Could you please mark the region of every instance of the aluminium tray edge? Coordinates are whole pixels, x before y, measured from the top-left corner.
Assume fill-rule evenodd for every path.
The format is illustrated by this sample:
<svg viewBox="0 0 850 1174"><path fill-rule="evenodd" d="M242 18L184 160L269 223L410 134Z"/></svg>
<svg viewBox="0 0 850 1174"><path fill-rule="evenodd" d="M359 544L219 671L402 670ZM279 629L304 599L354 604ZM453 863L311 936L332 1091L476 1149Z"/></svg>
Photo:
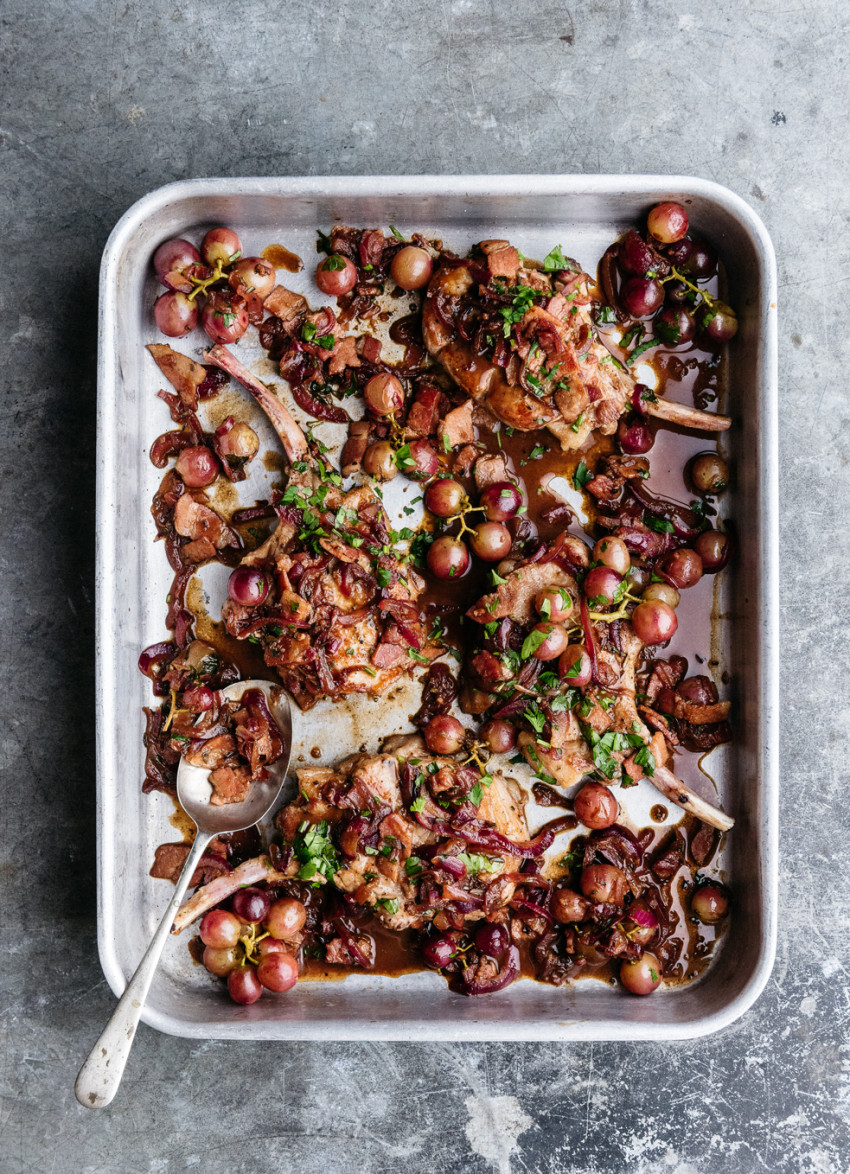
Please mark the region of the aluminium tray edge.
<svg viewBox="0 0 850 1174"><path fill-rule="evenodd" d="M614 1039L670 1040L700 1037L728 1026L748 1010L765 988L776 952L778 863L778 546L777 280L774 248L762 222L745 200L716 182L691 177L644 175L453 176L392 176L193 179L168 184L139 199L118 221L105 246L100 273L98 369L96 623L98 946L105 977L117 996L127 983L105 929L111 918L116 877L106 832L116 821L116 793L105 785L104 771L113 737L106 690L115 678L111 620L103 601L108 569L113 565L116 532L113 497L116 452L112 444L116 415L113 377L119 360L114 343L116 278L122 247L150 214L189 196L237 195L394 196L437 195L476 198L532 192L536 195L639 195L649 191L680 191L710 200L728 211L750 236L759 260L761 293L758 381L760 487L762 538L759 557L760 573L759 741L763 792L759 836L764 918L759 961L746 987L720 1011L688 1024L649 1023L612 1025L595 1021L549 1020L535 1023L451 1024L432 1019L411 1022L325 1020L296 1024L263 1025L260 1035L249 1032L241 1016L214 1029L146 1008L142 1019L160 1031L188 1037L348 1040L591 1040Z"/></svg>

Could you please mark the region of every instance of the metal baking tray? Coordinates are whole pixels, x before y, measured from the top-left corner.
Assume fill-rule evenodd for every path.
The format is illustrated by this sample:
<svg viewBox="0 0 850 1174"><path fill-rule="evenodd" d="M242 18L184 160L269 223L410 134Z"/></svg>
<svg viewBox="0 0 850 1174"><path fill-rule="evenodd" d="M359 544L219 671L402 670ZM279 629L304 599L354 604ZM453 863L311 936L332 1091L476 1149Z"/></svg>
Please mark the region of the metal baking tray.
<svg viewBox="0 0 850 1174"><path fill-rule="evenodd" d="M365 226L394 224L443 239L459 251L478 239L508 237L530 256L544 255L557 241L591 271L605 247L656 202L671 198L687 205L694 225L720 250L742 326L730 355L726 409L735 419L725 445L737 477L728 505L741 534L734 571L726 576L719 604L721 660L732 682L736 739L712 770L723 805L737 820L721 862L736 895L729 928L707 971L693 983L640 1000L592 979L562 989L523 979L498 995L471 1000L451 993L438 975L420 972L395 978L353 974L341 981L302 982L286 996L239 1008L224 996L220 984L191 962L184 936L169 943L142 1017L159 1030L194 1038L453 1040L677 1039L707 1034L731 1023L753 1004L766 983L776 950L778 689L777 338L775 257L766 229L748 205L727 189L706 180L669 176L435 176L197 179L164 186L139 201L119 220L106 245L100 275L97 544L97 695L99 951L106 978L119 995L143 953L168 897L166 884L147 875L156 844L181 837L168 822L174 811L166 796L142 794L142 705L150 703L149 684L135 667L140 649L164 637L165 597L171 578L162 549L156 545L148 506L161 476L147 458L151 441L170 424L156 392L163 382L143 346L157 337L150 313L156 289L149 262L157 245L172 236L198 237L210 225L223 222L237 228L249 253L277 241L305 258L305 271L283 282L320 298L312 283L315 230L339 222ZM405 726L419 688L415 685L388 704L329 705L297 718L296 759L320 751L324 764ZM262 469L239 489L243 504L267 492ZM246 396L232 390L226 408L256 423ZM628 792L631 817L653 798ZM275 379L270 364L264 372L259 350L253 367L263 378ZM212 597L221 591L213 572L203 590ZM177 345L191 351L203 344L200 336ZM276 443L265 427L264 450Z"/></svg>

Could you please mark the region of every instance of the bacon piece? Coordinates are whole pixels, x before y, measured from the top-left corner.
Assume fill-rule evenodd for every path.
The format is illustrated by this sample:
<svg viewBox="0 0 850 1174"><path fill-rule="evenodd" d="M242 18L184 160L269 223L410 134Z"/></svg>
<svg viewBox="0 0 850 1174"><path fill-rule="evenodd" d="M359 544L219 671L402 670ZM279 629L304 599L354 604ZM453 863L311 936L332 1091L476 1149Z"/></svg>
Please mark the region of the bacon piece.
<svg viewBox="0 0 850 1174"><path fill-rule="evenodd" d="M202 365L165 344L148 344L147 348L162 372L178 393L183 404L194 410L198 404L198 389L207 377L207 371Z"/></svg>
<svg viewBox="0 0 850 1174"><path fill-rule="evenodd" d="M234 533L214 510L198 501L189 493L184 493L178 498L174 511L174 526L177 533L192 540L207 539L216 549L238 545L238 540Z"/></svg>
<svg viewBox="0 0 850 1174"><path fill-rule="evenodd" d="M472 418L473 408L473 399L468 399L465 403L449 412L438 425L438 435L444 451L466 444L474 443L475 435Z"/></svg>
<svg viewBox="0 0 850 1174"><path fill-rule="evenodd" d="M307 300L300 294L291 291L278 284L264 300L264 309L282 320L285 329L289 332L305 317L309 308Z"/></svg>
<svg viewBox="0 0 850 1174"><path fill-rule="evenodd" d="M251 782L251 771L246 765L225 763L211 771L209 778L214 791L209 800L211 805L220 806L243 801L248 794Z"/></svg>
<svg viewBox="0 0 850 1174"><path fill-rule="evenodd" d="M347 336L337 341L328 361L328 373L332 375L341 373L345 368L359 368L362 364L356 348L356 339L352 336Z"/></svg>

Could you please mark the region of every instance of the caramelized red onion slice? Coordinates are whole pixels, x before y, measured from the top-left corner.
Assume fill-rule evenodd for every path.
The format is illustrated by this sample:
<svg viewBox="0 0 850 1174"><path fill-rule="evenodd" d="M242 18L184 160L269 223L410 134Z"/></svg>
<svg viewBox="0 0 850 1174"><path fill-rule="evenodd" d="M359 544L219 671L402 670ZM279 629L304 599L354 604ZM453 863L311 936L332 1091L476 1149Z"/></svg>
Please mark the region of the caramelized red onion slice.
<svg viewBox="0 0 850 1174"><path fill-rule="evenodd" d="M519 976L521 968L519 949L511 943L501 963L499 974L490 980L482 981L473 979L467 980L465 970L462 983L455 988L470 996L484 995L499 992L509 985Z"/></svg>
<svg viewBox="0 0 850 1174"><path fill-rule="evenodd" d="M291 389L294 400L304 411L318 419L336 423L349 424L351 420L348 414L341 407L332 405L314 395L304 383L291 383Z"/></svg>
<svg viewBox="0 0 850 1174"><path fill-rule="evenodd" d="M152 680L157 678L157 670L164 662L173 658L177 650L175 644L171 641L154 644L143 650L138 659L138 667L141 672Z"/></svg>
<svg viewBox="0 0 850 1174"><path fill-rule="evenodd" d="M591 664L592 679L595 684L599 684L598 665L598 658L596 640L585 597L583 592L580 597L580 618L586 646Z"/></svg>
<svg viewBox="0 0 850 1174"><path fill-rule="evenodd" d="M367 970L371 969L373 964L369 959L360 949L354 937L347 929L342 918L336 918L333 924L345 944L346 948L358 965Z"/></svg>
<svg viewBox="0 0 850 1174"><path fill-rule="evenodd" d="M539 857L548 849L558 833L574 825L572 816L564 816L549 822L533 839L526 843L518 843L478 820L474 820L459 824L452 823L450 830L478 847L500 850L525 859Z"/></svg>

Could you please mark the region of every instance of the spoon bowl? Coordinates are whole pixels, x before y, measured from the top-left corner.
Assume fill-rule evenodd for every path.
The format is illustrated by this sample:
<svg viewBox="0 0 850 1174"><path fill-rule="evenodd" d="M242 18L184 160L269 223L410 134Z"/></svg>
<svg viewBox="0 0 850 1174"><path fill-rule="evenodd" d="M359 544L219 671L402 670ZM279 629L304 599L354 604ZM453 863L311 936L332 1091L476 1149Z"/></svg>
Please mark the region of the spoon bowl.
<svg viewBox="0 0 850 1174"><path fill-rule="evenodd" d="M291 707L287 696L280 686L261 680L248 680L233 683L221 691L223 696L230 701L239 701L244 693L252 689L260 689L265 695L270 712L280 731L284 745L282 756L267 768L268 780L251 782L247 797L242 802L217 805L210 802L213 791L207 769L191 765L185 757L180 759L177 776L177 794L181 807L197 826L199 832L214 837L224 833L238 831L256 824L268 814L278 798L287 774L292 747L292 730Z"/></svg>
<svg viewBox="0 0 850 1174"><path fill-rule="evenodd" d="M260 822L272 811L284 786L292 750L292 723L290 703L282 688L261 679L235 682L221 691L229 701L238 701L249 689L259 689L264 693L270 713L280 731L283 747L280 757L267 768L268 779L251 783L247 796L240 802L217 805L211 802L213 792L208 770L194 766L181 757L177 775L177 793L180 804L196 825L197 831L167 908L146 952L119 1001L114 1013L79 1072L75 1085L76 1099L87 1108L103 1107L112 1101L119 1086L145 1001L164 946L191 879L211 840L221 834L242 830Z"/></svg>

